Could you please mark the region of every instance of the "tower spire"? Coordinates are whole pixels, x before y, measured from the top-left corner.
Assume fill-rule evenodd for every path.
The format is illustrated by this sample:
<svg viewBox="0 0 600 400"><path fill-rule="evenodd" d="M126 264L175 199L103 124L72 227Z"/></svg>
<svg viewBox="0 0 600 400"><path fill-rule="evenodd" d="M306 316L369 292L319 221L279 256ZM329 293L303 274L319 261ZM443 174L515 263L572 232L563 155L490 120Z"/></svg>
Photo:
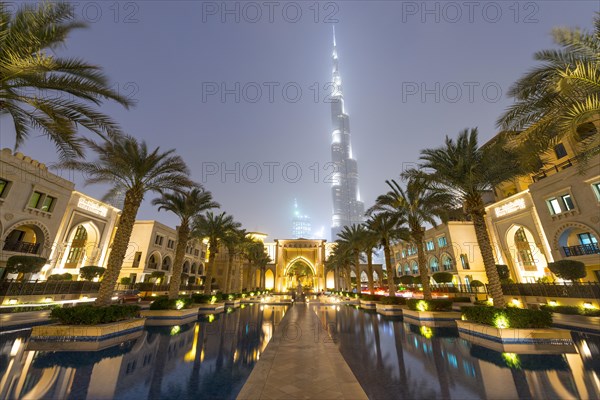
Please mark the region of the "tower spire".
<svg viewBox="0 0 600 400"><path fill-rule="evenodd" d="M335 30L335 25L332 25L333 31L333 45L335 49L336 46Z"/></svg>

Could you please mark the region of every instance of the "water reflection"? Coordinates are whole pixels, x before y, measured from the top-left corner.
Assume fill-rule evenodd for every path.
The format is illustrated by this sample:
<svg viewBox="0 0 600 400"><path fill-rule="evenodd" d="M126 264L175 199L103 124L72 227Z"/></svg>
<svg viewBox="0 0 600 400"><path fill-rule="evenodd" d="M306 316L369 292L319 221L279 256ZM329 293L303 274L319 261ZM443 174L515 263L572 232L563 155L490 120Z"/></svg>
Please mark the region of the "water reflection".
<svg viewBox="0 0 600 400"><path fill-rule="evenodd" d="M526 355L496 352L470 343L458 337L456 328L425 328L408 324L397 318L387 318L372 312L360 311L350 307L319 306L315 309L323 324L337 342L344 357L370 399L542 399L585 399L600 398L600 335L572 333L579 353L559 355Z"/></svg>
<svg viewBox="0 0 600 400"><path fill-rule="evenodd" d="M64 352L26 351L30 330L0 336L0 399L34 398L65 399L180 399L193 398L228 399L235 398L272 336L274 328L284 316L285 306L266 307L250 306L231 312L200 317L198 322L172 327L147 327L140 338L99 352Z"/></svg>

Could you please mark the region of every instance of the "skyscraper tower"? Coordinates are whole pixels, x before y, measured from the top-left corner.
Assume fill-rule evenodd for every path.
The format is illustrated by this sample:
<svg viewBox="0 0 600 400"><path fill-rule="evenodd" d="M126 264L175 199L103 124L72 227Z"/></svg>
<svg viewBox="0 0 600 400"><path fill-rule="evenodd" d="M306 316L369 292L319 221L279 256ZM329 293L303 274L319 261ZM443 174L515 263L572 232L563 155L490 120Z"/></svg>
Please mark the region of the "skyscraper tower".
<svg viewBox="0 0 600 400"><path fill-rule="evenodd" d="M364 204L360 199L358 184L358 173L357 162L353 157L350 136L349 115L345 113L341 78L339 70L338 58L335 35L335 28L333 28L333 51L332 55L333 65L332 75L334 92L331 97L332 141L331 149L332 161L335 168L332 181L333 212L332 219L332 240L336 240L338 234L344 226L364 222Z"/></svg>
<svg viewBox="0 0 600 400"><path fill-rule="evenodd" d="M301 238L308 239L312 238L312 227L310 218L306 215L301 214L296 200L294 200L294 215L292 219L292 238L297 239Z"/></svg>

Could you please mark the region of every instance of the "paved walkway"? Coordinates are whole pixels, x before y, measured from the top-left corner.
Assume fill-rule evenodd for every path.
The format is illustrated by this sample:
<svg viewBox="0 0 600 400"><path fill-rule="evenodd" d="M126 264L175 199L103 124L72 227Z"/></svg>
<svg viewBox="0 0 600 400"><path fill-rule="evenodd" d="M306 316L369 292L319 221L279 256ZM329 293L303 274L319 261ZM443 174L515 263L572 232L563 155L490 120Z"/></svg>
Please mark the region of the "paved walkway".
<svg viewBox="0 0 600 400"><path fill-rule="evenodd" d="M365 393L342 356L336 345L322 328L316 314L303 303L296 303L288 311L276 330L264 353L256 364L237 398L250 400L262 399L368 399Z"/></svg>
<svg viewBox="0 0 600 400"><path fill-rule="evenodd" d="M17 328L21 327L47 323L49 322L50 310L44 310L42 311L36 311L16 313L10 313L0 314L0 331L6 331Z"/></svg>

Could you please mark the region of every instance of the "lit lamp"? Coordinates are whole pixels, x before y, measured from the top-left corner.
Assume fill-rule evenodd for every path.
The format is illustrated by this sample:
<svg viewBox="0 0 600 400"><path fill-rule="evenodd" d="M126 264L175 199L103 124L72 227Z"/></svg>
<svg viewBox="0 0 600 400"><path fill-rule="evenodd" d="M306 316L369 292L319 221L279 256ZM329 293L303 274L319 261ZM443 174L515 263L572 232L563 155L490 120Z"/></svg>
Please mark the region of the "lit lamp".
<svg viewBox="0 0 600 400"><path fill-rule="evenodd" d="M556 300L550 300L548 304L553 307L557 306L558 304Z"/></svg>
<svg viewBox="0 0 600 400"><path fill-rule="evenodd" d="M590 302L584 302L583 304L583 308L586 309L595 309L596 307Z"/></svg>

